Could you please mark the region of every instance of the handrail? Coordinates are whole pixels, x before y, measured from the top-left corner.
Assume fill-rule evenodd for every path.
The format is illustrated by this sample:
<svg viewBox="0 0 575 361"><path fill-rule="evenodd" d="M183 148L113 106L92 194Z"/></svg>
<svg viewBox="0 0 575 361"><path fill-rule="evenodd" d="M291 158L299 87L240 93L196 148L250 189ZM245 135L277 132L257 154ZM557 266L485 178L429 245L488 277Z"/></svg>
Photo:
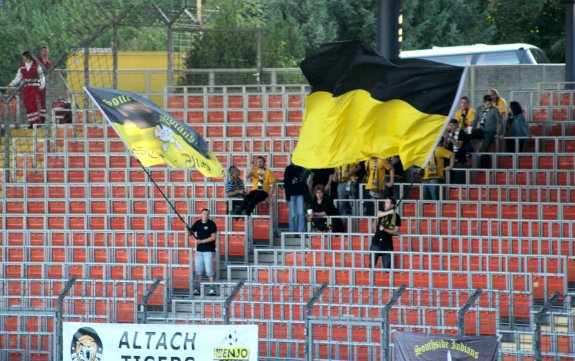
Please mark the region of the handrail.
<svg viewBox="0 0 575 361"><path fill-rule="evenodd" d="M224 310L224 324L229 325L230 323L230 308L233 301L235 297L239 292L244 285L245 281L244 280L240 280L235 286L228 297L226 299L224 303L223 312Z"/></svg>

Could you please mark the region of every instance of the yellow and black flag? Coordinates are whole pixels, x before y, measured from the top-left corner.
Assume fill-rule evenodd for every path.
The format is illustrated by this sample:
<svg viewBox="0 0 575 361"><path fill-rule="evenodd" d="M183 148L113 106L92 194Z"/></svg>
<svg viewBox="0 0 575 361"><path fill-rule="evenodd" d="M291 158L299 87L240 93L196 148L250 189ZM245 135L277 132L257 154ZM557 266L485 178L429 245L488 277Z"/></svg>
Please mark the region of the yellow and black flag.
<svg viewBox="0 0 575 361"><path fill-rule="evenodd" d="M155 105L150 101L132 93L106 88L90 88L86 87L85 90L128 147L144 167L164 164L176 168L186 168L193 167L200 171L203 175L211 177L223 177L222 166L215 156L210 152L204 139L195 131Z"/></svg>
<svg viewBox="0 0 575 361"><path fill-rule="evenodd" d="M447 125L448 116L454 112L464 77L464 68L418 59L402 59L390 61L381 56L368 44L356 40L325 44L312 56L305 59L300 66L313 90L306 100L305 115L298 143L293 156L293 163L308 168L329 168L361 161L374 157L384 158L399 155L406 170L413 165L424 166Z"/></svg>

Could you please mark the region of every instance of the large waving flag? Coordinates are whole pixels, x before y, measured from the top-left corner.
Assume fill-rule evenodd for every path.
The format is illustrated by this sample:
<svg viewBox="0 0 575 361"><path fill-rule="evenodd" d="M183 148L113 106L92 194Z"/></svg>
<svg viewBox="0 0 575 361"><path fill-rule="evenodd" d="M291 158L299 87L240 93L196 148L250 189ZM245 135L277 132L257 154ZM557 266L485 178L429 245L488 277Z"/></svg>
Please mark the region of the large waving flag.
<svg viewBox="0 0 575 361"><path fill-rule="evenodd" d="M214 155L209 151L206 143L198 133L149 101L133 93L105 88L83 88L136 157L144 167L148 167L165 163L171 167L180 168L194 167L206 176L215 177L223 177L222 166Z"/></svg>
<svg viewBox="0 0 575 361"><path fill-rule="evenodd" d="M293 156L293 163L308 168L331 168L368 159L373 156L384 158L399 155L406 170L413 165L422 166L426 163L447 125L449 115L454 113L464 79L464 68L416 59L403 59L392 62L380 56L367 44L356 40L324 44L316 54L305 59L300 65L313 90L306 100L305 116L298 143Z"/></svg>

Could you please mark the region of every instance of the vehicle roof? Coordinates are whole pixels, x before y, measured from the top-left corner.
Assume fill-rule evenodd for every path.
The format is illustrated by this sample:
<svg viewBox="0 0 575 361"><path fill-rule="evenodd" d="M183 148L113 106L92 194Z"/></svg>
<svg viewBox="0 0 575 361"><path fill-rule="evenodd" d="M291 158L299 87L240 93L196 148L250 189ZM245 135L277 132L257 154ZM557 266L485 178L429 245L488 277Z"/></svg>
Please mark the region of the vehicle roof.
<svg viewBox="0 0 575 361"><path fill-rule="evenodd" d="M514 43L512 44L505 44L495 45L479 44L462 46L442 47L433 47L432 49L416 50L402 51L400 54L401 57L420 57L438 55L448 55L469 54L482 53L497 52L524 49L538 49L537 47L529 44L521 43Z"/></svg>

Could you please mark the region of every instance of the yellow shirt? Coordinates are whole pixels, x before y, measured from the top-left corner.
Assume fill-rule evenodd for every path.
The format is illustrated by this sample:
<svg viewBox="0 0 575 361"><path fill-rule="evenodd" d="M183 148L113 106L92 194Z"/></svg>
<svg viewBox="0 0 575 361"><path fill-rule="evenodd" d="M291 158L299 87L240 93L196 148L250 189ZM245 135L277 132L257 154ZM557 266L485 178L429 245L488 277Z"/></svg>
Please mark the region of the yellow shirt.
<svg viewBox="0 0 575 361"><path fill-rule="evenodd" d="M505 99L500 97L498 101L498 102L493 101L493 106L495 106L499 111L503 117L505 119L507 116L507 103Z"/></svg>
<svg viewBox="0 0 575 361"><path fill-rule="evenodd" d="M357 180L357 177L354 172L354 168L359 164L357 163L353 163L351 164L343 165L335 168L335 181L338 183L346 182L350 180L354 182Z"/></svg>
<svg viewBox="0 0 575 361"><path fill-rule="evenodd" d="M264 191L269 194L270 185L276 181L274 176L271 170L267 169L268 168L263 169L255 167L250 173L250 177L252 185L252 190L257 190L259 189Z"/></svg>
<svg viewBox="0 0 575 361"><path fill-rule="evenodd" d="M424 170L424 175L423 179L444 179L444 158L450 159L453 154L452 152L440 146L438 146L435 151L429 162Z"/></svg>
<svg viewBox="0 0 575 361"><path fill-rule="evenodd" d="M380 191L385 189L386 185L385 182L386 172L392 168L391 164L385 159L381 158L377 158L377 167L374 167L375 163L374 158L369 159L371 160L366 160L365 163L366 171L368 178L366 185L366 190L376 190ZM375 179L375 184L373 183Z"/></svg>
<svg viewBox="0 0 575 361"><path fill-rule="evenodd" d="M475 118L475 109L474 109L470 107L470 108L467 109L467 113L465 117L465 119L463 119L463 113L461 108L457 110L454 116L455 119L459 121L460 127L460 128L464 128L472 125L473 122Z"/></svg>

